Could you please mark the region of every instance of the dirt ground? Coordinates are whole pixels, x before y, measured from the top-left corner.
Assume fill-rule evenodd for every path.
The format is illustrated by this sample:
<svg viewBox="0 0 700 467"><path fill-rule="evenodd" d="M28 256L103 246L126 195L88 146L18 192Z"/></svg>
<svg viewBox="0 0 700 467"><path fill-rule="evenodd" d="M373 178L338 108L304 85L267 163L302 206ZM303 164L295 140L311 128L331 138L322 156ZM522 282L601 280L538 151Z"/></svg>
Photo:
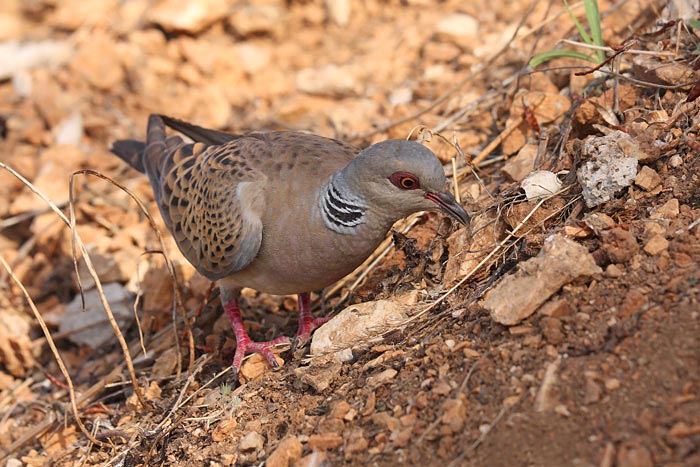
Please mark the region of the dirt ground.
<svg viewBox="0 0 700 467"><path fill-rule="evenodd" d="M562 57L530 70L529 58L557 47L594 53L561 40L581 41L564 4L556 1L288 1L4 0L0 6L0 352L0 462L8 466L73 465L296 465L598 466L603 467L700 466L700 114L697 109L699 24L674 1L599 1L608 61L595 71L591 62ZM405 314L365 340L352 342L351 359L342 362L336 354L311 355L307 346L274 372L253 355L235 380L229 369L235 343L215 290L180 255L157 212L148 181L108 152L111 141L143 137L148 113L161 113L225 131L297 129L346 140L360 146L389 138L418 138L445 163L473 220L466 230L435 214L423 214L397 224L385 255L326 292L323 307L332 316L350 305L394 306ZM252 338L267 339L296 331L296 298L267 296L248 289L241 305ZM585 178L601 174L593 142L633 165L633 174L603 201L592 203ZM534 168L556 173L562 186L544 199L528 199L520 183ZM73 257L84 257L72 232L76 231L102 284L98 289L83 259L78 266L87 304L83 313ZM99 300L106 296L120 332L115 333ZM567 246L565 258L551 253L555 243ZM586 25L583 7L573 5L573 13ZM625 178L620 170L601 184Z"/></svg>

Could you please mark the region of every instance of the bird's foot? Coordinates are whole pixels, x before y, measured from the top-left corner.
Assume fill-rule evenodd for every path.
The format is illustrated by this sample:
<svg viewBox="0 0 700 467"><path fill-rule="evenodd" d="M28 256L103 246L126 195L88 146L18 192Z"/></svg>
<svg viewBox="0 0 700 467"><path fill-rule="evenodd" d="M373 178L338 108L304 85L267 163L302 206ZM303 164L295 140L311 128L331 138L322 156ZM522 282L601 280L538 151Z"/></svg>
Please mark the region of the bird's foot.
<svg viewBox="0 0 700 467"><path fill-rule="evenodd" d="M326 317L315 318L310 315L304 316L300 316L299 326L296 334L295 339L304 342L308 340L314 330L327 322L332 318Z"/></svg>
<svg viewBox="0 0 700 467"><path fill-rule="evenodd" d="M279 337L270 341L260 342L252 341L248 335L245 329L240 311L235 300L231 300L224 305L224 310L228 317L236 337L236 349L232 365L233 369L237 375L241 368L243 359L247 354L256 353L260 353L274 370L280 367L271 348L277 345L291 342L290 338L285 336Z"/></svg>
<svg viewBox="0 0 700 467"><path fill-rule="evenodd" d="M270 341L260 342L253 341L247 336L236 341L236 349L232 365L237 374L241 368L243 359L247 354L260 353L274 370L280 367L271 348L277 345L282 344L290 343L291 339L285 336L279 337Z"/></svg>
<svg viewBox="0 0 700 467"><path fill-rule="evenodd" d="M309 293L299 293L299 306L300 310L298 330L294 339L288 355L291 356L296 352L297 348L307 342L311 336L312 332L317 328L329 321L331 317L324 317L316 318L312 316L309 304Z"/></svg>

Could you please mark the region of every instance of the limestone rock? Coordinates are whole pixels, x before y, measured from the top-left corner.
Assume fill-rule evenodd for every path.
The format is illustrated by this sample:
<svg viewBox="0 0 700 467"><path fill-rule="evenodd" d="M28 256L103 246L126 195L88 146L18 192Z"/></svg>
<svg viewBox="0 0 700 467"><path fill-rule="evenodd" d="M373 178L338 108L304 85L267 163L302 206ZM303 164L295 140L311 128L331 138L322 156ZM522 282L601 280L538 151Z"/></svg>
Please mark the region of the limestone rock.
<svg viewBox="0 0 700 467"><path fill-rule="evenodd" d="M223 18L227 13L229 9L229 3L225 0L199 0L195 2L187 0L162 0L152 9L147 13L147 19L151 22L157 24L167 31L175 33L180 32L195 34L200 32L213 23Z"/></svg>
<svg viewBox="0 0 700 467"><path fill-rule="evenodd" d="M352 348L365 346L384 332L402 322L409 316L411 305L401 305L395 302L387 300L378 300L350 306L346 308L318 329L313 334L311 345L311 355L320 355L334 351L340 360L345 361L352 359Z"/></svg>
<svg viewBox="0 0 700 467"><path fill-rule="evenodd" d="M532 171L522 182L521 186L525 193L528 201L535 201L541 198L548 197L558 192L561 188L562 184L557 175L550 171L542 170Z"/></svg>
<svg viewBox="0 0 700 467"><path fill-rule="evenodd" d="M542 251L535 257L522 263L517 272L506 277L491 290L487 294L483 302L483 307L490 312L493 319L499 323L510 326L515 325L535 312L537 308L564 285L580 277L585 277L603 272L596 264L594 259L585 247L560 235L554 235L546 239Z"/></svg>
<svg viewBox="0 0 700 467"><path fill-rule="evenodd" d="M588 207L590 208L611 200L615 193L633 183L637 174L638 159L626 156L617 143L619 138L628 137L624 132L616 131L605 136L599 137L589 137L584 142L583 149L584 155L589 156L590 160L581 166L577 172L577 178L582 187L582 193Z"/></svg>

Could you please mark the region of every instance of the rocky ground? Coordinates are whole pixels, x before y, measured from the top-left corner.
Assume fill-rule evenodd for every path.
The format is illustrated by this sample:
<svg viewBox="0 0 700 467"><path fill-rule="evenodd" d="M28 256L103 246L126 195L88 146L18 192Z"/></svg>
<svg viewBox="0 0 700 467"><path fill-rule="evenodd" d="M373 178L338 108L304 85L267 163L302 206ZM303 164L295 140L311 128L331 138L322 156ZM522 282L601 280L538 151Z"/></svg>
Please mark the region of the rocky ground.
<svg viewBox="0 0 700 467"><path fill-rule="evenodd" d="M632 0L600 3L607 57L615 57L594 72L591 63L567 58L550 61L533 70L526 65L532 56L559 47L594 52L559 40L581 41L564 5L558 2L346 1L102 0L4 0L0 6L0 435L0 459L8 465L338 465L609 466L700 466L700 170L696 21L675 2ZM420 139L442 159L473 221L467 229L431 213L401 221L376 257L314 303L336 318L277 372L252 356L236 381L228 370L235 344L215 291L182 258L159 217L148 182L108 152L111 141L143 136L148 113L165 113L205 126L231 131L296 129L344 139L360 146L391 137ZM243 310L252 337L259 339L295 332L296 300L244 291ZM583 8L575 4L572 11L585 23ZM108 302L116 333L103 308Z"/></svg>

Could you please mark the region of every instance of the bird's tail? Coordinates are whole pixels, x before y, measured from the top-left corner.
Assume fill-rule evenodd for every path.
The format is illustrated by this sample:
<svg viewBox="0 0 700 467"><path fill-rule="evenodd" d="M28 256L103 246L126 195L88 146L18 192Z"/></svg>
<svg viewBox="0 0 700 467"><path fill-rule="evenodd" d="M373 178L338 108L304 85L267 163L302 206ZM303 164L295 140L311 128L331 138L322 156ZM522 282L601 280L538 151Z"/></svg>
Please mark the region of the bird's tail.
<svg viewBox="0 0 700 467"><path fill-rule="evenodd" d="M113 143L110 149L115 154L135 169L142 173L146 172L146 164L151 165L161 157L166 138L165 131L165 126L161 117L157 115L150 115L149 118L147 132L147 138L145 143L137 140L120 140Z"/></svg>
<svg viewBox="0 0 700 467"><path fill-rule="evenodd" d="M143 154L146 147L145 143L135 140L120 140L113 143L110 149L112 153L116 154L119 157L126 162L132 167L138 171L144 173L145 169L143 163Z"/></svg>

